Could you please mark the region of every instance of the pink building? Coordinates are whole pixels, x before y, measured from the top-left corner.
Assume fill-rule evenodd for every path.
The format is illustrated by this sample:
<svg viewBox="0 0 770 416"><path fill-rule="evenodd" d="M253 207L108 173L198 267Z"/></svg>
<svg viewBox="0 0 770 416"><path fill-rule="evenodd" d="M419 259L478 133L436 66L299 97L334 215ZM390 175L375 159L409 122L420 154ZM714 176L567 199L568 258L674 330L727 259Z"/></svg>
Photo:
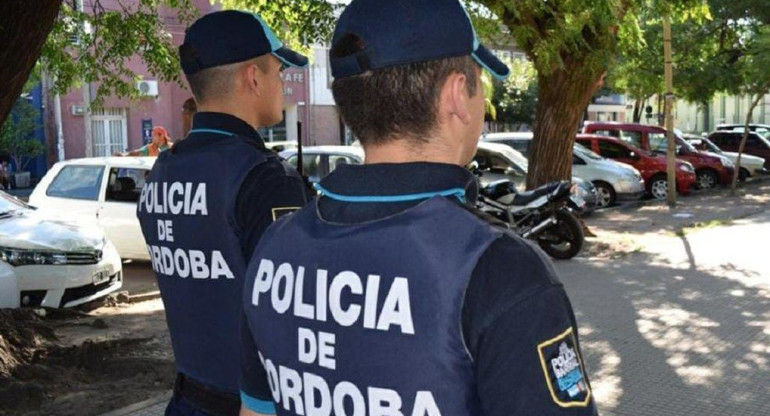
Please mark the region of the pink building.
<svg viewBox="0 0 770 416"><path fill-rule="evenodd" d="M87 157L107 156L119 151L141 147L147 138L145 131L148 126L164 126L175 140L182 137L182 104L193 95L189 90L174 83L159 82L150 73L137 55L126 64L142 80L136 84L144 96L139 100L131 100L105 96L101 108L92 108L90 114L86 114L86 98L96 92L96 86L92 85L71 91L61 97L62 133L64 144L64 158L69 159ZM305 111L309 87L307 70L288 70L284 73L285 91L285 117L283 123L264 132L266 140L297 140L300 133L307 143L310 112ZM179 22L174 10L161 11L160 19L166 23L166 30L172 35L174 45L179 46L183 42L186 25ZM49 129L50 159L56 162L56 132L53 120L53 96L47 93ZM207 0L193 0L201 15L219 9ZM117 9L117 2L113 0L102 0L101 4L108 9Z"/></svg>

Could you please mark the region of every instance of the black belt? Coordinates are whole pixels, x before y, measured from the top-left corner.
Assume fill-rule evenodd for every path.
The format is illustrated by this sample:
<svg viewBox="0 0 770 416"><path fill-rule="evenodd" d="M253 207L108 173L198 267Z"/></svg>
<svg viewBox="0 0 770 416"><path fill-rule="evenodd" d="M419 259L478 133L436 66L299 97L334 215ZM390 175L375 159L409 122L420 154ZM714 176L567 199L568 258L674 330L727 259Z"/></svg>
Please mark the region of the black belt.
<svg viewBox="0 0 770 416"><path fill-rule="evenodd" d="M174 397L183 398L197 408L213 416L238 416L240 411L241 404L239 395L220 391L204 385L191 378L187 377L183 374L177 372L174 388Z"/></svg>

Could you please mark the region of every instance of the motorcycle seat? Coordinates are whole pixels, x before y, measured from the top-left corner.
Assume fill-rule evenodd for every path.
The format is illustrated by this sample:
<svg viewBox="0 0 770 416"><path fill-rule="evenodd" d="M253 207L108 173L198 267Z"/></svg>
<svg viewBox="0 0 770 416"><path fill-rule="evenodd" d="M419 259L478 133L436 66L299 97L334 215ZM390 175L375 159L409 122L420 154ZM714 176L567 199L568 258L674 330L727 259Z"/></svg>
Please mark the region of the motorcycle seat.
<svg viewBox="0 0 770 416"><path fill-rule="evenodd" d="M531 191L520 192L514 195L511 203L512 205L521 206L526 205L539 198L545 195L548 195L552 193L561 186L563 186L561 182L554 182L545 185L541 187L535 189Z"/></svg>

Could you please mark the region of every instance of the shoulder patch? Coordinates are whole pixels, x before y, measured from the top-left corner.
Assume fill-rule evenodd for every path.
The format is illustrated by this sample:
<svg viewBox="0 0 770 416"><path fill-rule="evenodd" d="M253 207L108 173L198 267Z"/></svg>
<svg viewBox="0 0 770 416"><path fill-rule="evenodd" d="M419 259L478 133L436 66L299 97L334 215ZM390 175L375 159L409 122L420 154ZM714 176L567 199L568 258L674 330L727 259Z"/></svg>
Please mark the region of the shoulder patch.
<svg viewBox="0 0 770 416"><path fill-rule="evenodd" d="M577 345L572 326L565 331L553 338L539 344L537 348L546 383L553 400L559 407L587 407L590 402L592 393L587 381L583 364Z"/></svg>
<svg viewBox="0 0 770 416"><path fill-rule="evenodd" d="M300 207L276 207L272 208L272 215L273 221L275 221L279 218L283 216L299 210L302 208Z"/></svg>

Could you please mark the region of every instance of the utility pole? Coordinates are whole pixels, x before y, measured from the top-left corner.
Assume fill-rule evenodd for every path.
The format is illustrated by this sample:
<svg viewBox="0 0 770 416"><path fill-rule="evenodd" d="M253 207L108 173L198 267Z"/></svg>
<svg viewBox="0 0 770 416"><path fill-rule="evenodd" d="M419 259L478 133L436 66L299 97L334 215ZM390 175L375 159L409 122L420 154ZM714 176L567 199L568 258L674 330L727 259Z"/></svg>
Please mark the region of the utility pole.
<svg viewBox="0 0 770 416"><path fill-rule="evenodd" d="M670 209L675 209L677 196L676 189L676 142L674 134L673 105L674 101L673 84L672 54L671 37L671 22L670 13L666 13L663 17L664 41L664 50L665 64L664 71L666 88L664 114L665 124L665 128L667 132L667 174L668 184L667 201Z"/></svg>

